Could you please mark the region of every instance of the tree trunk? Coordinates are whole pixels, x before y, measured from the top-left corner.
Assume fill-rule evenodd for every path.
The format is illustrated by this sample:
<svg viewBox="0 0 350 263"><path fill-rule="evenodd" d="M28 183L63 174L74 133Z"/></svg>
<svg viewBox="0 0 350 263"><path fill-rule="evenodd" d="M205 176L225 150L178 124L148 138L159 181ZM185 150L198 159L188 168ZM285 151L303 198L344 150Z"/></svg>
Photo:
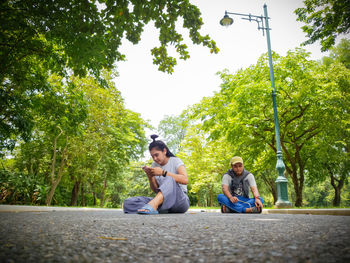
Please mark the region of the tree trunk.
<svg viewBox="0 0 350 263"><path fill-rule="evenodd" d="M90 182L91 190L93 197L93 206L96 206L97 204L97 195L95 187L95 183L96 179L94 177L93 182Z"/></svg>
<svg viewBox="0 0 350 263"><path fill-rule="evenodd" d="M70 206L77 206L79 193L80 191L80 187L81 181L76 181L73 187L72 191L71 202Z"/></svg>
<svg viewBox="0 0 350 263"><path fill-rule="evenodd" d="M93 206L96 206L97 202L97 196L94 190L93 193Z"/></svg>
<svg viewBox="0 0 350 263"><path fill-rule="evenodd" d="M339 180L334 176L330 167L328 167L328 171L330 175L331 180L331 184L333 187L335 191L335 193L333 201L333 206L340 206L341 198L341 189L343 188L344 184L344 180L345 179L341 178ZM338 182L338 185L335 183Z"/></svg>
<svg viewBox="0 0 350 263"><path fill-rule="evenodd" d="M56 189L59 183L60 179L58 180L56 180L51 186L49 193L47 194L46 203L47 206L51 205L52 200Z"/></svg>
<svg viewBox="0 0 350 263"><path fill-rule="evenodd" d="M296 197L295 206L298 207L302 207L303 203L303 188L304 176L303 167L301 167L299 173L299 178L297 178L297 187L295 187L295 191Z"/></svg>
<svg viewBox="0 0 350 263"><path fill-rule="evenodd" d="M54 182L51 186L49 193L47 194L46 203L47 206L51 205L52 199L56 189L58 185L59 184L63 174L64 162L65 164L64 156L63 156L60 169L56 179Z"/></svg>
<svg viewBox="0 0 350 263"><path fill-rule="evenodd" d="M296 206L300 208L303 204L303 193L304 179L304 175L305 165L301 158L300 153L299 147L298 146L295 154L295 158L298 164L299 174L299 180L298 178L299 186L299 190L297 194L296 202Z"/></svg>
<svg viewBox="0 0 350 263"><path fill-rule="evenodd" d="M261 175L261 176L266 185L267 185L268 189L272 195L273 197L273 204L275 204L276 203L278 198L277 197L277 191L275 181L275 179L272 179L272 180L267 177L263 172Z"/></svg>
<svg viewBox="0 0 350 263"><path fill-rule="evenodd" d="M104 198L105 194L104 189L101 194L100 203L100 207L103 208L104 202Z"/></svg>
<svg viewBox="0 0 350 263"><path fill-rule="evenodd" d="M102 208L104 206L105 200L105 191L107 187L107 176L105 176L104 183L104 185L101 196L100 207Z"/></svg>
<svg viewBox="0 0 350 263"><path fill-rule="evenodd" d="M333 202L333 206L340 206L341 196L341 191L337 186L335 189L335 194Z"/></svg>
<svg viewBox="0 0 350 263"><path fill-rule="evenodd" d="M297 171L294 169L289 171L291 171L291 176L293 183L294 191L296 196L295 205L297 207L301 207L302 205L302 190L300 189L299 182L297 174Z"/></svg>
<svg viewBox="0 0 350 263"><path fill-rule="evenodd" d="M82 182L81 187L81 206L85 207L86 206L85 191L84 185Z"/></svg>
<svg viewBox="0 0 350 263"><path fill-rule="evenodd" d="M61 129L61 133L54 139L54 149L52 162L51 177L51 187L49 192L47 195L46 200L46 204L47 206L51 205L52 199L56 189L63 175L63 171L65 164L67 156L68 141L68 137L66 137L66 144L62 154L62 157L60 167L56 179L55 176L55 171L56 157L57 141L63 132Z"/></svg>
<svg viewBox="0 0 350 263"><path fill-rule="evenodd" d="M294 192L296 193L296 197L295 206L298 207L302 207L303 200L302 193L301 189L299 187L298 191Z"/></svg>
<svg viewBox="0 0 350 263"><path fill-rule="evenodd" d="M303 203L303 196L302 191L303 193L304 177L304 165L300 157L300 149L302 148L296 145L296 151L293 157L292 158L286 148L282 144L282 148L283 148L290 165L285 164L286 170L290 176L291 176L296 196L295 206L297 207L301 207ZM298 174L298 170L299 172L299 177Z"/></svg>
<svg viewBox="0 0 350 263"><path fill-rule="evenodd" d="M213 194L212 187L210 187L209 192L209 206L212 207L213 205Z"/></svg>

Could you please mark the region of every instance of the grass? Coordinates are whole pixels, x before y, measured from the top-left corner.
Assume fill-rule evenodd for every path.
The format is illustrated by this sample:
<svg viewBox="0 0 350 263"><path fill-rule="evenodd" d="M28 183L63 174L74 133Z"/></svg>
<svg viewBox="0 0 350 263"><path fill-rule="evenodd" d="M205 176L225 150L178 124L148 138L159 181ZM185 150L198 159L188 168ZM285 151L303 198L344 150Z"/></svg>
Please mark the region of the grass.
<svg viewBox="0 0 350 263"><path fill-rule="evenodd" d="M189 210L190 209L204 209L208 210L209 209L220 209L220 206L216 207L204 207L194 206L190 206Z"/></svg>
<svg viewBox="0 0 350 263"><path fill-rule="evenodd" d="M345 206L335 207L331 206L325 207L318 206L314 206L296 207L294 206L290 208L293 209L350 209L350 206ZM201 206L190 206L190 209L209 210L215 210L220 209L220 206L205 207ZM50 207L66 207L85 208L102 208L99 206L84 206L86 207L80 206L68 206L50 205ZM264 206L264 209L276 209L276 207L272 206ZM119 208L119 209L122 207L104 207L103 208L112 209ZM19 205L34 206L32 205L34 204L21 204ZM35 206L46 206L44 205L34 205Z"/></svg>
<svg viewBox="0 0 350 263"><path fill-rule="evenodd" d="M346 206L334 207L333 206L327 207L294 207L294 206L290 208L293 209L350 209L350 206ZM220 209L220 207L204 207L194 206L190 206L190 209L196 209L211 210ZM264 209L276 209L276 207L270 206L264 206ZM280 208L283 209L285 208Z"/></svg>

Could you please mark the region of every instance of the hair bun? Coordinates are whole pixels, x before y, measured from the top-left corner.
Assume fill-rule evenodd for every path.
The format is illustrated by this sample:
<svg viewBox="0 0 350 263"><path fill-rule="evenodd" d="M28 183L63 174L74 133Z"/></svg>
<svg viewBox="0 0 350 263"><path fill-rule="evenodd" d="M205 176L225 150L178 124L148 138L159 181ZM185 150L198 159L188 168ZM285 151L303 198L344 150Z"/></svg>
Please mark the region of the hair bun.
<svg viewBox="0 0 350 263"><path fill-rule="evenodd" d="M151 140L152 138L154 142L155 140L155 139L159 137L159 136L154 134L154 135L149 136L151 137Z"/></svg>

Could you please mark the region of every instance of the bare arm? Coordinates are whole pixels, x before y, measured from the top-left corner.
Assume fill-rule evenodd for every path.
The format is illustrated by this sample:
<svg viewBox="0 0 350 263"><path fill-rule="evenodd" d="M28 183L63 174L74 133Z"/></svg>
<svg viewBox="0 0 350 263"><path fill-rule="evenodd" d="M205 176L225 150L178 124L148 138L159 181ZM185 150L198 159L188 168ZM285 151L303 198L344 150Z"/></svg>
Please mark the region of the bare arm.
<svg viewBox="0 0 350 263"><path fill-rule="evenodd" d="M188 184L188 178L185 166L183 165L178 168L177 173L175 173L167 172L166 176L170 176L178 183L186 185ZM164 170L159 167L154 167L156 168L151 168L150 167L152 176L162 176L164 172Z"/></svg>
<svg viewBox="0 0 350 263"><path fill-rule="evenodd" d="M259 197L260 197L258 190L259 189L255 186L251 186L251 190L254 196L255 200L255 204L257 207L261 207L262 209L263 205Z"/></svg>
<svg viewBox="0 0 350 263"><path fill-rule="evenodd" d="M155 178L156 177L150 176L148 176L148 177L150 184L150 189L151 187L152 191L157 192L157 190L159 186Z"/></svg>
<svg viewBox="0 0 350 263"><path fill-rule="evenodd" d="M222 190L225 196L233 203L237 202L238 201L237 197L232 196L232 195L229 190L229 186L225 184L222 184Z"/></svg>
<svg viewBox="0 0 350 263"><path fill-rule="evenodd" d="M158 184L154 176L152 175L151 170L153 168L147 167L146 166L144 167L143 168L149 180L150 186L150 187L152 190L152 191L156 192L157 188L158 188Z"/></svg>

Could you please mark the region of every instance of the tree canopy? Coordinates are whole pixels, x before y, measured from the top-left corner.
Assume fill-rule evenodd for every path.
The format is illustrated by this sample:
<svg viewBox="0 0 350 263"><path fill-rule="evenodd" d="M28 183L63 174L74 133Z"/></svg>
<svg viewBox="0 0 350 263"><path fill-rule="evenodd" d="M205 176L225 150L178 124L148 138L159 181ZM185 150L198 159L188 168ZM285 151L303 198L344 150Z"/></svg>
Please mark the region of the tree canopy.
<svg viewBox="0 0 350 263"><path fill-rule="evenodd" d="M330 55L328 56L323 57L322 60L325 65L330 66L332 63L337 62L344 64L344 66L350 69L350 39L341 39L340 43L336 46L332 47L330 50Z"/></svg>
<svg viewBox="0 0 350 263"><path fill-rule="evenodd" d="M14 73L18 66L22 65L21 69L25 70L24 66L27 59L33 57L43 60L50 69L59 71L69 68L79 75L84 75L88 72L98 75L102 68L112 69L114 61L123 60L125 56L118 51L124 37L135 45L140 41L142 32L145 25L152 22L159 31L159 38L160 46L152 50L155 64L159 65L160 70L171 73L177 60L167 54L167 49L170 45L175 47L182 60L189 57L182 35L178 33L174 23L179 19L183 18L183 27L188 29L190 39L196 44L201 44L210 48L211 52L218 52L216 45L208 36L203 36L198 32L203 23L199 9L187 0L114 1L97 0L91 1L86 0L78 1L62 1L46 0L37 2L25 1L2 1L0 8L1 16L1 62L0 75L2 80L7 74Z"/></svg>
<svg viewBox="0 0 350 263"><path fill-rule="evenodd" d="M302 28L309 39L303 43L305 45L314 43L316 41L320 40L322 46L321 50L326 51L335 44L336 39L340 34L347 35L350 31L350 0L304 0L305 7L294 10L298 17L298 21L304 22L306 24Z"/></svg>
<svg viewBox="0 0 350 263"><path fill-rule="evenodd" d="M322 144L327 141L329 143L322 148L324 152L336 152L341 161L349 154L342 151L343 147L333 148L338 144L348 145L346 138L349 126L349 70L340 63L335 63L327 67L315 61L308 59L309 54L302 49L291 51L284 57L274 54L274 64L280 127L281 143L287 176L291 181L294 188L296 206L302 206L303 200L303 190L307 171L313 170L310 164L316 162L316 156L312 154L316 141ZM209 141L222 141L232 147L232 155L241 155L251 166L251 170L256 171L257 175L270 181L266 174L273 172L276 161L270 157L275 155L276 151L274 122L269 75L268 57L264 54L256 64L231 74L227 70L219 73L223 82L221 86L221 90L212 97L205 98L190 110L193 119L202 122L201 129L207 132ZM334 167L335 173L347 165L344 161L338 168ZM348 175L347 169L341 172Z"/></svg>
<svg viewBox="0 0 350 263"><path fill-rule="evenodd" d="M49 75L54 73L66 77L73 75L82 77L88 74L95 77L103 84L107 84L101 76L102 69L112 70L117 61L125 60L125 55L120 53L119 49L124 38L135 44L139 42L145 25L151 23L159 30L159 46L152 49L151 53L154 58L154 63L161 71L172 73L176 64L176 58L169 55L168 49L173 46L181 59L187 59L189 55L184 39L176 27L176 21L182 20L182 26L189 30L189 37L194 44L200 44L209 48L211 52L217 53L218 49L215 43L208 35L202 36L199 31L203 23L199 9L187 0L152 0L148 1L128 0L119 1L93 0L62 1L46 0L33 2L24 0L14 1L7 0L0 3L0 79L1 83L0 92L0 100L4 102L0 107L0 150L5 148L12 149L18 136L26 140L30 137L33 125L31 110L35 105L34 101L37 94L51 88L48 81Z"/></svg>
<svg viewBox="0 0 350 263"><path fill-rule="evenodd" d="M177 152L181 150L181 142L185 136L187 123L185 118L180 116L165 116L160 122L158 126L158 133L167 143L167 145L171 152L176 155Z"/></svg>

